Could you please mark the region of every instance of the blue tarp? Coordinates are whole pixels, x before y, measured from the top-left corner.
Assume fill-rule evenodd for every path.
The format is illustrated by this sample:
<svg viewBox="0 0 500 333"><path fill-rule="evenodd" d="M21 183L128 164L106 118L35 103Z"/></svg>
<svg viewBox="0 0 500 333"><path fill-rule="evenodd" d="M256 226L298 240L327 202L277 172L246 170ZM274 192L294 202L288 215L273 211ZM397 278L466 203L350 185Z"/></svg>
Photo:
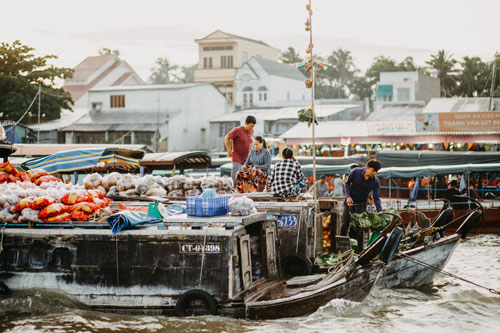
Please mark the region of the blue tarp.
<svg viewBox="0 0 500 333"><path fill-rule="evenodd" d="M88 149L82 149L59 152L33 161L26 162L26 164L30 169L39 168L43 168L50 174L58 172L68 172L93 168L99 163L114 162L137 166L139 165L139 161L143 156L145 152L114 148L90 148Z"/></svg>
<svg viewBox="0 0 500 333"><path fill-rule="evenodd" d="M124 210L107 217L107 221L112 229L112 233L115 234L122 230L131 228L137 225L146 224L158 223L162 222L162 219L150 215L146 213L134 211Z"/></svg>

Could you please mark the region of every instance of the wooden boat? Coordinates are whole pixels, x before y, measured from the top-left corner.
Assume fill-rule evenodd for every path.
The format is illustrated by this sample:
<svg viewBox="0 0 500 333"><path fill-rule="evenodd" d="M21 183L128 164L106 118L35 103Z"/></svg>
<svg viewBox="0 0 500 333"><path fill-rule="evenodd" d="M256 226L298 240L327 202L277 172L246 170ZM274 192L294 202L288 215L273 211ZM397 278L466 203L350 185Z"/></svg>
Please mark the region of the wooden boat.
<svg viewBox="0 0 500 333"><path fill-rule="evenodd" d="M394 255L391 261L376 284L384 288L403 287L408 288L417 287L432 283L435 275L446 266L459 242L476 226L483 215L480 205L478 208L467 213L452 221L453 213L453 209L449 207L443 210L433 222L431 227L422 229L413 237L408 237L401 242L402 247L411 242L410 248ZM463 221L458 229L457 227L456 233L443 237L447 228L459 221Z"/></svg>

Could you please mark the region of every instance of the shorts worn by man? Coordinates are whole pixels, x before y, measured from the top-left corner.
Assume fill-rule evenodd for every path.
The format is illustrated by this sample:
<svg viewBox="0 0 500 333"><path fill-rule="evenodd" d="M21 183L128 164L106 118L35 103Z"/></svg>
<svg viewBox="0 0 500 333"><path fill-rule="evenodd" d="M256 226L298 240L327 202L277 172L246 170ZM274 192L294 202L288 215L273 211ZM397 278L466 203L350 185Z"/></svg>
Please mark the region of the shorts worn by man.
<svg viewBox="0 0 500 333"><path fill-rule="evenodd" d="M344 186L346 198L344 202L344 210L340 235L347 236L351 220L350 213L363 213L366 209L366 205L370 192L373 192L373 200L377 210L379 213L382 209L380 197L380 185L379 181L376 177L377 172L381 167L380 161L372 159L368 161L365 168L356 168L352 170ZM358 249L362 249L362 234L359 233L355 236L358 241Z"/></svg>
<svg viewBox="0 0 500 333"><path fill-rule="evenodd" d="M240 126L233 129L226 135L225 139L225 143L228 153L228 157L232 157L232 172L231 174L234 184L236 175L241 169L242 165L246 162L252 146L253 140L253 129L256 123L256 118L252 116L247 116L244 126ZM230 145L232 140L232 146Z"/></svg>

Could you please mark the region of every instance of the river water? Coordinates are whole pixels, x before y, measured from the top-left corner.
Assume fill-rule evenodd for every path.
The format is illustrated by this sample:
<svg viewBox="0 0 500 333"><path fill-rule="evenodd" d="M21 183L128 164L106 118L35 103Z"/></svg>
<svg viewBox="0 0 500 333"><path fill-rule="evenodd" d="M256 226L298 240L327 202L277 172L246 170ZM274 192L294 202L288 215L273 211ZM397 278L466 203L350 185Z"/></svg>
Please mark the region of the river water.
<svg viewBox="0 0 500 333"><path fill-rule="evenodd" d="M198 332L364 332L500 332L500 296L492 294L485 290L438 273L432 285L417 289L376 289L361 303L338 300L334 300L311 315L306 317L267 321L246 321L212 316L183 319L158 316L126 316L92 311L81 304L63 295L43 290L16 291L5 298L0 298L0 331L13 332ZM500 235L475 235L459 244L445 270L481 285L500 290Z"/></svg>

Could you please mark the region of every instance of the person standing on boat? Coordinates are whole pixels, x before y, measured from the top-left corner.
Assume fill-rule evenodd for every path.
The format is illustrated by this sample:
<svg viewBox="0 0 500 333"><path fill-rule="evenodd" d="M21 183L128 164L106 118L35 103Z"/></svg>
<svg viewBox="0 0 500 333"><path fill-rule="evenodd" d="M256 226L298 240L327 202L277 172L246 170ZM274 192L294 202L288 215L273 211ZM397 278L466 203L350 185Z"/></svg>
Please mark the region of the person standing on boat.
<svg viewBox="0 0 500 333"><path fill-rule="evenodd" d="M301 169L300 165L293 156L293 152L289 147L282 150L282 160L275 164L271 172L267 182L266 191L272 192L274 196L287 197L296 197L307 189L307 184L308 182Z"/></svg>
<svg viewBox="0 0 500 333"><path fill-rule="evenodd" d="M270 171L272 158L265 140L262 136L255 136L253 144L254 147L244 165L242 166L241 171L236 174L236 188L239 193L247 193L252 187L259 192L263 191L266 184L268 175Z"/></svg>
<svg viewBox="0 0 500 333"><path fill-rule="evenodd" d="M225 140L225 145L227 149L227 155L232 158L232 169L231 176L235 184L236 178L235 180L236 175L241 169L242 165L244 164L247 159L251 149L253 140L253 136L254 132L253 129L256 123L256 117L248 115L246 118L244 126L240 126L233 129L226 135ZM232 146L230 145L232 140Z"/></svg>
<svg viewBox="0 0 500 333"><path fill-rule="evenodd" d="M339 176L335 175L333 175L331 182L333 186L332 196L337 197L343 197L344 195L344 186L345 186L344 182Z"/></svg>
<svg viewBox="0 0 500 333"><path fill-rule="evenodd" d="M325 197L327 196L330 189L329 186L328 182L326 181L326 177L327 176L323 175L320 178L320 180L316 182L317 194L318 197ZM311 193L314 187L311 187L310 189Z"/></svg>
<svg viewBox="0 0 500 333"><path fill-rule="evenodd" d="M344 202L341 231L340 230L340 235L347 237L351 220L350 212L357 213L361 213L365 211L368 198L371 192L373 193L373 200L378 212L382 211L382 207L380 197L380 184L378 178L375 177L381 166L381 162L372 158L367 163L365 168L354 168L349 175L344 187L346 198ZM362 250L362 238L363 234L353 234L358 240L358 248Z"/></svg>

